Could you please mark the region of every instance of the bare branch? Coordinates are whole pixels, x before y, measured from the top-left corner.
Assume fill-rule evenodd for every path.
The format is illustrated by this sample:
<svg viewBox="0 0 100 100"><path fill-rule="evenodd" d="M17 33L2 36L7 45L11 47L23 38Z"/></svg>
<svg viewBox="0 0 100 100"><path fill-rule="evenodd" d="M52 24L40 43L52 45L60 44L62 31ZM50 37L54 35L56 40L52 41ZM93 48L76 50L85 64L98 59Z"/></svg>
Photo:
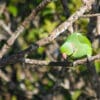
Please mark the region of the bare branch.
<svg viewBox="0 0 100 100"><path fill-rule="evenodd" d="M83 18L94 17L100 16L100 14L98 13L94 14L87 14L80 16Z"/></svg>
<svg viewBox="0 0 100 100"><path fill-rule="evenodd" d="M90 9L86 4L85 6L83 6L70 17L69 18L68 20L64 22L55 29L55 30L50 33L51 35L49 37L42 39L37 42L38 45L41 46L49 43L55 39L56 38L62 33L66 30L67 30L67 29L71 24L72 26L73 21L74 22L80 17L87 11L90 10L91 6ZM89 6L91 4L92 5L93 2L90 2Z"/></svg>
<svg viewBox="0 0 100 100"><path fill-rule="evenodd" d="M67 18L69 12L67 4L69 2L66 0L61 0L61 1L64 11L66 18ZM71 33L73 33L74 29L73 31L73 25L71 25L66 29ZM73 24L73 23L72 22L72 24Z"/></svg>
<svg viewBox="0 0 100 100"><path fill-rule="evenodd" d="M24 60L26 64L37 65L43 66L43 65L48 66L52 65L50 66L67 66L71 65L75 66L85 64L83 63L87 63L88 58L85 58L73 61L74 62L69 62L69 63L65 61L60 62L62 61L56 62L47 61L41 60L37 60L25 58L27 59ZM91 62L97 59L100 59L100 54L96 54L98 55L95 55L89 58L90 63Z"/></svg>
<svg viewBox="0 0 100 100"><path fill-rule="evenodd" d="M4 30L10 35L12 35L12 32L9 27L5 24L3 20L0 20L0 26L3 27Z"/></svg>
<svg viewBox="0 0 100 100"><path fill-rule="evenodd" d="M4 3L0 4L0 15L4 12L6 5L7 4Z"/></svg>
<svg viewBox="0 0 100 100"><path fill-rule="evenodd" d="M29 54L37 49L39 47L36 45L31 45L30 47L24 50L10 56L0 59L0 68L2 68L2 67L7 65L10 64L14 64L18 62L23 62L23 59L25 55Z"/></svg>
<svg viewBox="0 0 100 100"><path fill-rule="evenodd" d="M100 16L97 16L97 23L96 27L97 31L97 35L100 35Z"/></svg>
<svg viewBox="0 0 100 100"><path fill-rule="evenodd" d="M77 60L73 62L74 67L75 66L79 64L85 64L83 63L87 62L88 59L86 58L78 60ZM89 61L93 61L97 59L100 59L100 54L96 54L98 55L92 56L89 60Z"/></svg>

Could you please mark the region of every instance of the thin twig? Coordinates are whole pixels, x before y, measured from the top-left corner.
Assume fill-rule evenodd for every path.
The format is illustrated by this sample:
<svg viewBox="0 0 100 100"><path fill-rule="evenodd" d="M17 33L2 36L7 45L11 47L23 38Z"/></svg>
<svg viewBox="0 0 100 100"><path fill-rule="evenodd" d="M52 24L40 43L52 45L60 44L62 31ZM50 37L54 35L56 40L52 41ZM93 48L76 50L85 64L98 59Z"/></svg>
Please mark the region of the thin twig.
<svg viewBox="0 0 100 100"><path fill-rule="evenodd" d="M0 20L0 26L3 27L4 30L10 35L12 35L12 31L10 29L5 23L3 20Z"/></svg>
<svg viewBox="0 0 100 100"><path fill-rule="evenodd" d="M94 17L100 16L100 13L95 13L97 14L87 14L80 16L83 18Z"/></svg>
<svg viewBox="0 0 100 100"><path fill-rule="evenodd" d="M1 5L0 3L0 15L4 12L6 5L6 3L2 3Z"/></svg>

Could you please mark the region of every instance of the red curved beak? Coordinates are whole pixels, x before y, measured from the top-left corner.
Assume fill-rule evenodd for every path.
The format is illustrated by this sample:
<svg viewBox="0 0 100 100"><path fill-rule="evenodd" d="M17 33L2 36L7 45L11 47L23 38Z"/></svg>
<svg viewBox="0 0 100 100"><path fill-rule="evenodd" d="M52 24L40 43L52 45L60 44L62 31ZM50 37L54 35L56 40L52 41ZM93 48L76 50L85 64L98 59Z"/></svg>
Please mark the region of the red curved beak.
<svg viewBox="0 0 100 100"><path fill-rule="evenodd" d="M62 57L65 59L67 59L67 55L64 53L62 53Z"/></svg>

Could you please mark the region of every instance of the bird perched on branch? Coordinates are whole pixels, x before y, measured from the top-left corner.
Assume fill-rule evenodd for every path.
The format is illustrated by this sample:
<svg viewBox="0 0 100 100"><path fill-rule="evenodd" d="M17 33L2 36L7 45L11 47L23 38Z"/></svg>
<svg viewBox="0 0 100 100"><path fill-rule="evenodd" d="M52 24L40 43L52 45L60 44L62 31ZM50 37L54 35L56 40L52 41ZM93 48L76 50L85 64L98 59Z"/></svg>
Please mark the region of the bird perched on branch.
<svg viewBox="0 0 100 100"><path fill-rule="evenodd" d="M74 59L76 59L84 57L84 56L91 57L92 53L92 48L91 43L88 38L80 33L72 33L72 34L68 36L65 42L60 48L60 50L64 59L68 58L66 57L69 56Z"/></svg>

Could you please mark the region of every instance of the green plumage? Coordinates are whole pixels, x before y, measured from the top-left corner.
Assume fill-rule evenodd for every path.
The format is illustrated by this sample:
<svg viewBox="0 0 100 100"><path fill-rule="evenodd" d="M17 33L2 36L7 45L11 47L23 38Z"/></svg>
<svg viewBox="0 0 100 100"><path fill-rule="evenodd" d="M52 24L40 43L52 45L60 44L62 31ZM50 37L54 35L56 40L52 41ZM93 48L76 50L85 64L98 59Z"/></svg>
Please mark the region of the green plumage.
<svg viewBox="0 0 100 100"><path fill-rule="evenodd" d="M90 57L92 54L92 48L91 43L88 38L80 33L74 33L70 35L69 35L66 40L65 42L60 48L61 53L65 53L67 56L71 56L73 58L80 58L85 56Z"/></svg>

